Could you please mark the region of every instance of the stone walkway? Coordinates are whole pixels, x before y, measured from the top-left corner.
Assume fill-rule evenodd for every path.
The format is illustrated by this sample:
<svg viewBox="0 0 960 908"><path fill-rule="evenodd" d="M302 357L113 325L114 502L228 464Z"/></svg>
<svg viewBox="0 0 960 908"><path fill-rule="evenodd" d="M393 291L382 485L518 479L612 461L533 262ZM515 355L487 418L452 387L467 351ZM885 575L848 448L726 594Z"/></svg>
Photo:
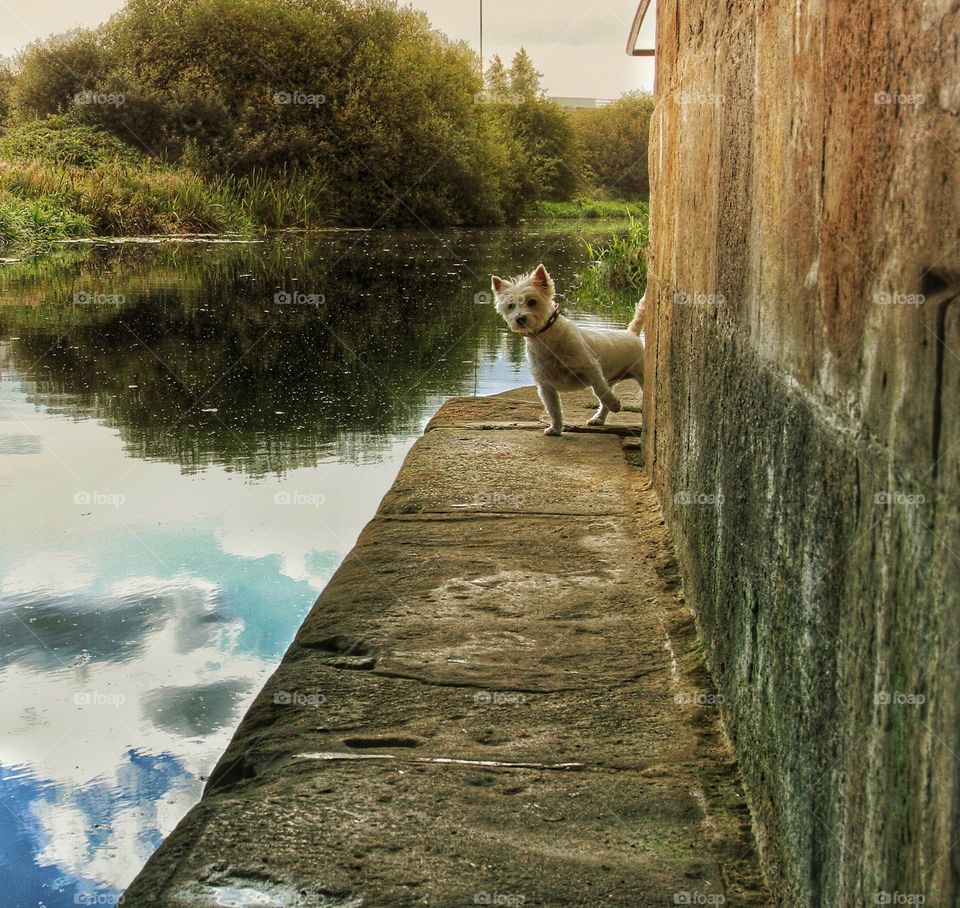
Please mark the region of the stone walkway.
<svg viewBox="0 0 960 908"><path fill-rule="evenodd" d="M719 721L654 494L638 459L639 413L622 411L607 428L545 438L540 408L530 388L496 397L451 400L441 409L409 456L389 494L302 626L296 641L245 717L203 796L129 888L124 905L445 906L565 906L770 905L763 887L743 795ZM566 420L583 426L589 413L585 396L567 395Z"/></svg>

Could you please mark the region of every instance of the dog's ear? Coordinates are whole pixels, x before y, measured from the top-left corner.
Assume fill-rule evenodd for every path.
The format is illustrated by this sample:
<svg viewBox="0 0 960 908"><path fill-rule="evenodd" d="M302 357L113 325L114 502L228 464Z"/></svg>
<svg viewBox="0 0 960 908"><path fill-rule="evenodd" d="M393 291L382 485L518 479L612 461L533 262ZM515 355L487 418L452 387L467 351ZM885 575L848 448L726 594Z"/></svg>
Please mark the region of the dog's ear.
<svg viewBox="0 0 960 908"><path fill-rule="evenodd" d="M499 294L506 285L507 282L495 275L493 275L491 284L492 288L495 293Z"/></svg>
<svg viewBox="0 0 960 908"><path fill-rule="evenodd" d="M551 278L545 266L541 263L534 272L533 279L534 284L547 289L552 283Z"/></svg>

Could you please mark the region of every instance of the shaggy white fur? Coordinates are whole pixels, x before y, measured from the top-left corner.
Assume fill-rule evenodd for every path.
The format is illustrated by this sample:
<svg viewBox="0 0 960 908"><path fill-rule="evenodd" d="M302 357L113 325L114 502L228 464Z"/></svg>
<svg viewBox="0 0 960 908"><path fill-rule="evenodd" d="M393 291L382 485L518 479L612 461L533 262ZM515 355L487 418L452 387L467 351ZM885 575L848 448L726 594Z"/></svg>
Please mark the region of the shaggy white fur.
<svg viewBox="0 0 960 908"><path fill-rule="evenodd" d="M555 297L555 284L543 263L529 274L508 281L493 275L492 282L496 308L512 331L525 337L528 360L542 400L552 422L544 434L554 436L562 434L564 425L559 392L591 387L599 402L597 413L588 421L588 425L602 425L610 411L619 412L621 404L611 387L624 379L633 378L643 387L644 347L639 335L643 325L644 299L640 300L633 320L627 330L586 328L578 326L559 313Z"/></svg>

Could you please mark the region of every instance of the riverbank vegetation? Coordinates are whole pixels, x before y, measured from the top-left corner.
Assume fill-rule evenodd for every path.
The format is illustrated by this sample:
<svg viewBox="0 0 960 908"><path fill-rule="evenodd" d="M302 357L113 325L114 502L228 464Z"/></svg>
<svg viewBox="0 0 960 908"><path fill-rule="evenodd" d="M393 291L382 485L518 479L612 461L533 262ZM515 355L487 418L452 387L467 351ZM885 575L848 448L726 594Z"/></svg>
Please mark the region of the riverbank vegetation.
<svg viewBox="0 0 960 908"><path fill-rule="evenodd" d="M616 101L598 108L571 111L571 118L583 156L583 163L594 191L623 199L648 199L650 190L647 156L651 116L653 112L653 100L650 95L639 92L629 92Z"/></svg>
<svg viewBox="0 0 960 908"><path fill-rule="evenodd" d="M73 30L29 46L12 65L0 66L0 248L30 248L69 236L206 232L247 232L261 228L496 225L528 217L621 217L625 202L643 197L650 98L632 95L598 110L567 112L545 96L534 61L521 49L508 67L498 57L483 78L473 50L434 31L424 14L386 0L133 0L98 30Z"/></svg>
<svg viewBox="0 0 960 908"><path fill-rule="evenodd" d="M611 199L588 197L579 197L568 202L539 201L533 204L527 212L527 217L536 220L623 220L631 218L646 218L648 210L647 202L622 199Z"/></svg>
<svg viewBox="0 0 960 908"><path fill-rule="evenodd" d="M595 303L618 298L632 304L646 291L649 244L649 223L648 210L644 204L640 217L630 217L627 229L618 232L606 243L598 244L585 241L591 262L580 278L579 292L582 299Z"/></svg>

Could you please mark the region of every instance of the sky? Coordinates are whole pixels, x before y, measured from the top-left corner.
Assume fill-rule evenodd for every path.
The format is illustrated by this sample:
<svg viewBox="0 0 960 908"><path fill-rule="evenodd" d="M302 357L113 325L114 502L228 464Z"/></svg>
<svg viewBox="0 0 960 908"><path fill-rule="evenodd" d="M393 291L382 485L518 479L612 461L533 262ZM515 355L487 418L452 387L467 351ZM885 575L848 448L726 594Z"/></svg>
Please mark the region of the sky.
<svg viewBox="0 0 960 908"><path fill-rule="evenodd" d="M484 0L484 54L488 63L496 53L508 62L520 46L525 47L544 76L544 86L550 95L612 99L631 89L653 89L653 67L651 59L626 56L625 45L638 0ZM123 6L123 0L0 0L0 56L10 56L36 39L77 26L92 27L98 25ZM411 5L426 12L434 25L454 40L466 40L479 50L479 0L416 0Z"/></svg>

